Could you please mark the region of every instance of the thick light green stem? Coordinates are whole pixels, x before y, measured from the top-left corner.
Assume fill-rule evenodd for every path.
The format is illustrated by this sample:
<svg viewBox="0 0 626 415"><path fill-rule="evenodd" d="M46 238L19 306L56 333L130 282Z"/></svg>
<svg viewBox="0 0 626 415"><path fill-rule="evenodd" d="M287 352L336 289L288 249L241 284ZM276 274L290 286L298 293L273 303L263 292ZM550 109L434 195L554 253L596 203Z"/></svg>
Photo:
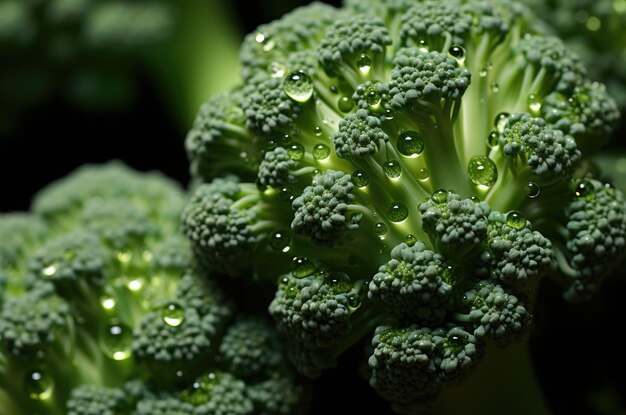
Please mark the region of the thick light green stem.
<svg viewBox="0 0 626 415"><path fill-rule="evenodd" d="M459 386L444 388L430 413L436 415L476 414L483 415L547 415L551 414L536 378L527 342L520 342L504 348L499 348L490 344L485 351L485 357Z"/></svg>

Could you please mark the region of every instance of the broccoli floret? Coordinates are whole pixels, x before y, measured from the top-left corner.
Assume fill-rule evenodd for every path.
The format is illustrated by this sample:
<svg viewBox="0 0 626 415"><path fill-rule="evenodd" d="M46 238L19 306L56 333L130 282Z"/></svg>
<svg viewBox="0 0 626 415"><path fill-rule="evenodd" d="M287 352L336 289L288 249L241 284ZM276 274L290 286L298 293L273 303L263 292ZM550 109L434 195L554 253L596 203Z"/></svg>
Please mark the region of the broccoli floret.
<svg viewBox="0 0 626 415"><path fill-rule="evenodd" d="M519 216L519 213L512 212L505 216L498 212L492 212L489 217L488 231L486 242L487 248L483 255L483 259L486 264L485 268L480 271L485 275L489 275L494 279L509 284L520 282L526 283L528 281L540 277L555 269L554 259L550 240L537 231L533 231L530 222Z"/></svg>
<svg viewBox="0 0 626 415"><path fill-rule="evenodd" d="M358 287L353 287L346 275L337 275L327 274L322 271L301 278L288 274L282 277L276 296L269 308L270 312L276 320L278 329L286 333L291 332L298 337L303 344L311 348L327 347L343 335L350 331L350 315L357 310L360 303Z"/></svg>
<svg viewBox="0 0 626 415"><path fill-rule="evenodd" d="M159 2L128 3L122 2L100 3L88 13L84 22L83 33L86 44L96 48L123 48L134 49L143 45L156 43L161 40L172 31L173 22L170 9L167 4Z"/></svg>
<svg viewBox="0 0 626 415"><path fill-rule="evenodd" d="M610 273L620 262L626 252L626 213L622 193L618 190L597 180L589 179L583 179L576 183L573 191L574 196L566 207L567 229L569 236L566 246L569 259L569 266L563 264L563 268L567 269L566 275L573 280L571 286L565 293L566 298L572 300L581 300L589 298L598 288L604 277Z"/></svg>
<svg viewBox="0 0 626 415"><path fill-rule="evenodd" d="M220 414L228 414L241 415L253 413L253 403L245 396L245 383L229 374L215 371L205 374L195 380L191 387L183 392L180 399L193 405L195 414L201 415Z"/></svg>
<svg viewBox="0 0 626 415"><path fill-rule="evenodd" d="M568 95L559 92L555 92L547 96L541 108L541 113L546 121L565 133L571 135L575 138L578 145L583 151L590 151L598 148L604 144L611 133L616 128L620 118L620 114L616 102L610 97L605 85L595 82L586 82L575 87L572 93Z"/></svg>
<svg viewBox="0 0 626 415"><path fill-rule="evenodd" d="M114 415L130 409L125 391L120 388L110 388L99 386L86 384L78 387L72 390L71 396L67 403L67 415Z"/></svg>
<svg viewBox="0 0 626 415"><path fill-rule="evenodd" d="M183 415L194 414L195 409L192 404L181 400L175 397L163 394L158 396L151 396L139 401L135 410L135 415Z"/></svg>
<svg viewBox="0 0 626 415"><path fill-rule="evenodd" d="M307 393L302 386L295 384L293 380L287 377L276 374L276 375L269 379L253 385L250 385L247 390L247 395L252 402L255 408L255 414L264 415L286 415L305 412L308 404Z"/></svg>
<svg viewBox="0 0 626 415"><path fill-rule="evenodd" d="M282 359L280 355L280 347L276 344L277 339L267 322L260 318L248 318L239 318L234 324L230 326L222 341L219 351L222 361L230 368L230 372L236 376L242 378L253 379L279 365Z"/></svg>
<svg viewBox="0 0 626 415"><path fill-rule="evenodd" d="M484 350L486 367L504 367L505 350L522 351L527 345L538 287L544 276L562 284L568 301L590 296L605 274L623 259L623 198L615 189L599 187L602 174L586 157L606 143L617 122L617 107L601 85L591 81L575 52L561 41L532 26L537 20L527 8L508 0L348 1L341 10L319 5L304 7L248 36L242 49L243 75L239 90L246 96L236 104L246 118L239 151L260 154L256 174L235 172L239 178L216 179L203 184L189 203L182 222L198 262L239 280L226 283L257 287L259 293L276 290L268 307L286 346L286 354L302 374L313 378L334 365L345 351L374 335L371 384L397 411L408 413L440 409L472 386L472 382L497 383L497 373L482 374L478 360ZM597 182L586 196L574 198L571 191L583 181ZM513 359L526 362L526 354Z"/></svg>
<svg viewBox="0 0 626 415"><path fill-rule="evenodd" d="M349 115L339 123L339 130L333 139L337 155L342 158L346 158L353 157L357 158L362 156L374 154L383 144L389 141L389 137L381 128L382 123L379 118L372 116L365 110L360 110L353 114Z"/></svg>
<svg viewBox="0 0 626 415"><path fill-rule="evenodd" d="M69 336L70 326L70 309L67 303L55 295L53 287L45 283L41 283L28 293L18 297L9 297L3 305L0 323L1 334L0 339L4 347L11 355L20 356L27 356L35 354L37 350L45 350L56 345L63 345L65 341L72 341L63 337Z"/></svg>
<svg viewBox="0 0 626 415"><path fill-rule="evenodd" d="M442 255L429 250L420 242L416 242L413 246L409 246L404 243L397 246L391 251L391 260L386 264L381 266L370 282L368 293L369 298L383 302L391 308L397 315L413 321L420 321L437 324L443 321L447 310L452 309L454 302L454 291L456 280L453 269Z"/></svg>
<svg viewBox="0 0 626 415"><path fill-rule="evenodd" d="M152 312L143 317L133 333L132 352L139 361L144 362L156 372L163 373L169 373L162 368L174 368L178 370L195 365L208 354L216 329L212 324L206 324L205 320L199 315L195 309L174 303L164 305L162 310Z"/></svg>
<svg viewBox="0 0 626 415"><path fill-rule="evenodd" d="M581 157L581 153L577 146L576 141L570 136L566 135L560 130L556 130L546 126L545 120L538 118L533 118L530 114L523 113L509 115L499 137L499 144L504 155L526 164L532 169L532 173L539 178L548 177L545 181L549 183L549 176L562 176L569 175L572 168Z"/></svg>
<svg viewBox="0 0 626 415"><path fill-rule="evenodd" d="M319 60L326 72L336 77L341 77L351 85L355 87L371 77L375 79L383 74L382 70L384 66L386 47L392 44L392 40L386 27L381 19L368 16L342 21L337 21L332 27L328 29L318 48Z"/></svg>
<svg viewBox="0 0 626 415"><path fill-rule="evenodd" d="M392 402L394 410L400 413L413 413L415 407L419 408L425 399L433 396L443 384L464 375L468 369L477 363L480 358L480 352L475 337L455 326L449 330L441 329L434 330L412 326L404 328L394 328L387 326L379 326L371 344L375 349L369 360L369 365L373 371L370 382L382 397Z"/></svg>
<svg viewBox="0 0 626 415"><path fill-rule="evenodd" d="M34 213L0 215L0 235L11 241L0 249L1 302L0 315L0 412L9 414L44 413L52 415L128 414L133 413L240 414L263 413L285 415L306 402L305 394L296 394L301 385L286 363L273 327L257 316L234 321L235 305L211 273L199 267L192 255L192 246L178 230L178 221L183 202L183 192L168 179L152 174L140 173L117 164L85 167L36 195ZM232 196L240 185L224 181L223 194ZM274 383L284 388L283 392L269 395ZM211 373L220 375L212 381ZM188 387L188 393L177 392Z"/></svg>
<svg viewBox="0 0 626 415"><path fill-rule="evenodd" d="M352 230L358 228L359 213L352 217L350 207L353 197L351 193L354 188L350 175L337 171L328 170L324 174L315 176L311 185L304 190L301 196L293 200L294 218L290 226L294 232L304 235L321 244L335 241L344 230Z"/></svg>
<svg viewBox="0 0 626 415"><path fill-rule="evenodd" d="M476 325L473 335L477 338L488 337L503 344L509 343L518 337L527 335L529 323L531 316L524 305L515 295L507 293L502 287L489 282L481 281L470 291L465 294L464 299L471 306L471 310L467 316L455 316L460 321L467 319Z"/></svg>
<svg viewBox="0 0 626 415"><path fill-rule="evenodd" d="M246 130L246 118L242 108L243 95L239 92L217 95L201 107L193 126L187 135L185 143L187 152L190 162L190 170L193 175L207 181L223 173L236 173L246 177L255 174L259 161L259 154L256 145L257 138ZM242 148L242 143L248 141L249 145L247 151Z"/></svg>
<svg viewBox="0 0 626 415"><path fill-rule="evenodd" d="M486 238L488 227L488 217L492 209L487 203L463 198L457 194L450 192L438 191L428 200L420 204L420 208L423 229L427 232L434 246L443 253L454 257L458 255L465 256L469 252L480 246L482 241Z"/></svg>
<svg viewBox="0 0 626 415"><path fill-rule="evenodd" d="M0 215L0 239L3 243L0 247L0 305L6 294L21 289L23 273L24 262L30 252L35 249L45 239L47 232L46 224L38 218L30 214L13 212Z"/></svg>
<svg viewBox="0 0 626 415"><path fill-rule="evenodd" d="M588 68L592 79L606 83L611 95L617 100L622 110L626 102L626 90L623 85L626 78L626 69L618 63L623 61L626 49L623 30L626 19L622 3L609 0L579 0L574 2L563 0L543 1L529 0L523 2L537 12L537 16L541 19L534 23L538 28L543 29L547 26L549 30L554 32L563 39L568 47L580 54Z"/></svg>

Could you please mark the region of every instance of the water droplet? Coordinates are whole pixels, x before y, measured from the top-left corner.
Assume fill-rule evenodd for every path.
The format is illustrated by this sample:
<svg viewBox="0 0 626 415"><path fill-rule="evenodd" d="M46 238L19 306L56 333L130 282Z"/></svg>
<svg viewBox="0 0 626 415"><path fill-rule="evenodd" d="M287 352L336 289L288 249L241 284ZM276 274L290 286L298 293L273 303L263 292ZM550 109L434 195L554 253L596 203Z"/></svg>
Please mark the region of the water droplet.
<svg viewBox="0 0 626 415"><path fill-rule="evenodd" d="M31 399L36 400L45 400L51 397L54 387L54 382L51 376L47 374L44 370L36 369L27 373L24 380L24 385L26 392Z"/></svg>
<svg viewBox="0 0 626 415"><path fill-rule="evenodd" d="M142 258L144 262L151 262L153 258L153 253L147 250L144 250L142 253Z"/></svg>
<svg viewBox="0 0 626 415"><path fill-rule="evenodd" d="M257 33L255 37L256 42L262 47L263 51L267 51L266 52L270 51L274 48L275 44L275 43L270 35L266 33Z"/></svg>
<svg viewBox="0 0 626 415"><path fill-rule="evenodd" d="M499 144L499 136L497 132L493 131L489 134L489 135L487 139L487 143L489 147L497 147Z"/></svg>
<svg viewBox="0 0 626 415"><path fill-rule="evenodd" d="M56 264L52 264L42 269L42 274L47 277L50 277L55 275L58 269L58 265Z"/></svg>
<svg viewBox="0 0 626 415"><path fill-rule="evenodd" d="M367 174L361 171L355 171L352 175L352 181L355 186L359 188L363 188L368 186L370 182L369 177Z"/></svg>
<svg viewBox="0 0 626 415"><path fill-rule="evenodd" d="M517 230L521 230L525 228L527 221L521 212L517 211L512 211L507 214L506 219L506 224L510 227Z"/></svg>
<svg viewBox="0 0 626 415"><path fill-rule="evenodd" d="M464 342L462 337L461 336L452 334L448 336L448 340L451 346L456 347L462 347L464 346Z"/></svg>
<svg viewBox="0 0 626 415"><path fill-rule="evenodd" d="M297 278L302 278L308 276L312 274L316 271L316 266L312 261L305 257L295 257L292 262L292 274Z"/></svg>
<svg viewBox="0 0 626 415"><path fill-rule="evenodd" d="M404 241L406 245L410 247L414 246L417 242L417 238L413 235L411 234L407 234L404 240Z"/></svg>
<svg viewBox="0 0 626 415"><path fill-rule="evenodd" d="M292 201L294 198L293 194L292 189L288 187L285 187L280 189L279 194L279 198L283 201Z"/></svg>
<svg viewBox="0 0 626 415"><path fill-rule="evenodd" d="M271 77L276 78L281 78L285 76L286 72L286 67L283 65L277 62L272 62L268 67L268 71Z"/></svg>
<svg viewBox="0 0 626 415"><path fill-rule="evenodd" d="M422 136L419 132L413 131L403 131L399 136L397 142L398 151L403 155L407 157L416 157L422 153L424 149L424 141Z"/></svg>
<svg viewBox="0 0 626 415"><path fill-rule="evenodd" d="M488 74L488 70L486 68L482 68L479 73L479 76L482 77L486 77Z"/></svg>
<svg viewBox="0 0 626 415"><path fill-rule="evenodd" d="M288 134L282 134L284 135L280 135L277 140L278 140L279 143L284 146L288 145L292 140L291 136Z"/></svg>
<svg viewBox="0 0 626 415"><path fill-rule="evenodd" d="M464 63L466 57L466 53L464 48L462 46L458 45L453 45L448 51L451 56L461 65Z"/></svg>
<svg viewBox="0 0 626 415"><path fill-rule="evenodd" d="M387 213L389 219L393 222L402 222L408 217L409 213L407 206L401 202L393 202L390 206Z"/></svg>
<svg viewBox="0 0 626 415"><path fill-rule="evenodd" d="M303 146L297 143L293 143L287 150L287 152L289 156L292 160L299 160L303 158L304 154L304 150Z"/></svg>
<svg viewBox="0 0 626 415"><path fill-rule="evenodd" d="M121 251L117 253L116 257L119 262L123 264L129 263L130 262L132 258L132 254L129 252Z"/></svg>
<svg viewBox="0 0 626 415"><path fill-rule="evenodd" d="M318 144L314 146L313 151L313 155L316 160L323 160L329 157L331 152L329 147L327 145L323 144Z"/></svg>
<svg viewBox="0 0 626 415"><path fill-rule="evenodd" d="M114 298L110 296L103 296L101 299L101 306L106 310L111 310L115 308L116 304L116 302Z"/></svg>
<svg viewBox="0 0 626 415"><path fill-rule="evenodd" d="M360 307L361 303L361 299L359 295L355 294L352 294L348 296L348 304L350 308L356 309Z"/></svg>
<svg viewBox="0 0 626 415"><path fill-rule="evenodd" d="M468 172L470 180L474 185L490 187L496 183L498 176L497 168L494 162L488 156L474 156L470 161L468 167Z"/></svg>
<svg viewBox="0 0 626 415"><path fill-rule="evenodd" d="M350 97L346 96L343 96L339 99L338 104L338 109L344 113L348 113L352 110L354 106L354 102Z"/></svg>
<svg viewBox="0 0 626 415"><path fill-rule="evenodd" d="M443 204L447 203L448 193L446 190L440 189L435 191L431 197L432 201L436 203L437 204Z"/></svg>
<svg viewBox="0 0 626 415"><path fill-rule="evenodd" d="M283 85L284 92L293 100L301 103L305 103L311 99L314 90L312 81L304 71L299 70L292 73L284 80Z"/></svg>
<svg viewBox="0 0 626 415"><path fill-rule="evenodd" d="M195 406L200 406L206 404L211 398L212 394L212 390L218 383L220 375L212 372L201 376L194 381L191 386L186 389L181 393L180 398L183 401Z"/></svg>
<svg viewBox="0 0 626 415"><path fill-rule="evenodd" d="M127 281L127 288L131 291L135 292L139 291L144 287L145 283L145 282L144 278L138 277L136 278L132 278Z"/></svg>
<svg viewBox="0 0 626 415"><path fill-rule="evenodd" d="M601 20L597 17L595 16L591 16L587 19L586 24L585 24L588 30L593 32L597 31L601 28L602 24Z"/></svg>
<svg viewBox="0 0 626 415"><path fill-rule="evenodd" d="M382 98L381 96L377 90L373 88L370 88L365 95L365 99L369 106L373 109L377 109L379 106L381 102Z"/></svg>
<svg viewBox="0 0 626 415"><path fill-rule="evenodd" d="M495 82L492 82L490 86L492 92L495 93L499 92L499 84Z"/></svg>
<svg viewBox="0 0 626 415"><path fill-rule="evenodd" d="M374 225L374 231L379 237L379 238L383 239L387 232L387 227L384 223L380 222Z"/></svg>
<svg viewBox="0 0 626 415"><path fill-rule="evenodd" d="M574 190L574 192L575 196L579 198L587 196L592 189L593 189L593 185L589 182L586 180L581 180L576 186Z"/></svg>
<svg viewBox="0 0 626 415"><path fill-rule="evenodd" d="M508 122L508 121L510 114L506 112L499 113L496 117L494 124L498 132L503 132Z"/></svg>
<svg viewBox="0 0 626 415"><path fill-rule="evenodd" d="M319 136L318 137L322 135L322 131L321 127L317 126L314 128L314 132L315 136Z"/></svg>
<svg viewBox="0 0 626 415"><path fill-rule="evenodd" d="M391 109L386 109L385 112L385 119L388 120L393 120L394 116L394 111Z"/></svg>
<svg viewBox="0 0 626 415"><path fill-rule="evenodd" d="M330 89L330 90L333 94L337 94L338 93L338 89L337 86L333 85L331 85L329 89Z"/></svg>
<svg viewBox="0 0 626 415"><path fill-rule="evenodd" d="M360 55L357 61L357 65L361 74L366 75L370 72L371 66L371 60L369 56L365 54L361 54L363 55Z"/></svg>
<svg viewBox="0 0 626 415"><path fill-rule="evenodd" d="M533 115L538 115L542 107L542 103L539 97L535 94L530 94L528 98L528 107Z"/></svg>
<svg viewBox="0 0 626 415"><path fill-rule="evenodd" d="M112 323L106 329L102 341L102 349L105 354L114 360L119 361L127 359L131 356L132 331L127 327L120 323Z"/></svg>
<svg viewBox="0 0 626 415"><path fill-rule="evenodd" d="M164 322L168 325L172 327L177 327L181 325L184 321L184 311L183 307L176 303L169 303L163 307L162 312L162 318Z"/></svg>
<svg viewBox="0 0 626 415"><path fill-rule="evenodd" d="M526 186L526 191L527 197L532 199L537 198L540 194L541 189L540 188L537 184L533 182L529 182Z"/></svg>
<svg viewBox="0 0 626 415"><path fill-rule="evenodd" d="M428 44L426 40L422 39L417 42L418 44L419 50L422 52L428 52L429 50Z"/></svg>
<svg viewBox="0 0 626 415"><path fill-rule="evenodd" d="M417 173L417 176L418 180L423 181L425 181L429 179L430 177L430 171L426 168L420 168Z"/></svg>
<svg viewBox="0 0 626 415"><path fill-rule="evenodd" d="M276 231L270 237L269 244L271 248L277 251L287 252L289 249L289 245L291 241L290 235L288 232Z"/></svg>
<svg viewBox="0 0 626 415"><path fill-rule="evenodd" d="M386 176L390 178L396 178L400 177L402 173L402 169L400 164L398 161L392 160L388 161L383 164L383 170Z"/></svg>

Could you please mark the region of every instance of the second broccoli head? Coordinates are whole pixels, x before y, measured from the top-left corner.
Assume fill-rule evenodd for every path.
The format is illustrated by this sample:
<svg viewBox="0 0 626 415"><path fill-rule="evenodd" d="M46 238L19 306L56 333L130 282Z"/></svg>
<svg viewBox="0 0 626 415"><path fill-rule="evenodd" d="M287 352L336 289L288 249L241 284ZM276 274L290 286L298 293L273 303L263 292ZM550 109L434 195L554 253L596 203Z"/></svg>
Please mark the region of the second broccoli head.
<svg viewBox="0 0 626 415"><path fill-rule="evenodd" d="M621 260L626 250L626 224L623 194L602 180L587 156L605 144L620 115L603 85L590 81L577 56L557 39L530 30L531 12L507 0L383 1L352 1L340 9L318 4L299 9L249 35L242 45L242 85L233 91L213 98L202 108L186 142L194 176L202 182L183 212L183 228L202 267L225 274L276 283L276 294L269 307L279 330L286 336L290 357L302 373L315 377L356 341L371 336L371 385L399 411L408 413L466 374L492 344L503 346L528 337L537 287L544 276L562 283L566 300L579 301L591 296L604 278Z"/></svg>
<svg viewBox="0 0 626 415"><path fill-rule="evenodd" d="M189 244L179 232L179 217L185 198L176 184L160 175L135 172L120 164L112 163L104 166L87 166L65 179L51 185L37 195L31 213L11 213L0 215L0 364L0 411L3 415L35 413L81 415L124 414L246 414L285 415L296 412L305 401L305 394L283 357L274 327L260 315L236 314L235 304L207 273L198 270L193 261Z"/></svg>

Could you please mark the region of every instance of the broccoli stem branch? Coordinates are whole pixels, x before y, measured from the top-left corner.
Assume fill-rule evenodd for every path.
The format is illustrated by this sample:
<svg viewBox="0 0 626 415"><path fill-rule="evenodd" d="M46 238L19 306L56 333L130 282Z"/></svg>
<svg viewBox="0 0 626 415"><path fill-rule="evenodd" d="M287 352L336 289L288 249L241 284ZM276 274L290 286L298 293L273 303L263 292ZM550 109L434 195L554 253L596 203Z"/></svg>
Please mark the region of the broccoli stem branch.
<svg viewBox="0 0 626 415"><path fill-rule="evenodd" d="M499 348L494 345L487 345L484 359L460 386L443 388L432 408L432 414L453 414L470 413L474 414L541 415L549 415L551 412L545 400L536 378L527 342L519 342L504 348Z"/></svg>

